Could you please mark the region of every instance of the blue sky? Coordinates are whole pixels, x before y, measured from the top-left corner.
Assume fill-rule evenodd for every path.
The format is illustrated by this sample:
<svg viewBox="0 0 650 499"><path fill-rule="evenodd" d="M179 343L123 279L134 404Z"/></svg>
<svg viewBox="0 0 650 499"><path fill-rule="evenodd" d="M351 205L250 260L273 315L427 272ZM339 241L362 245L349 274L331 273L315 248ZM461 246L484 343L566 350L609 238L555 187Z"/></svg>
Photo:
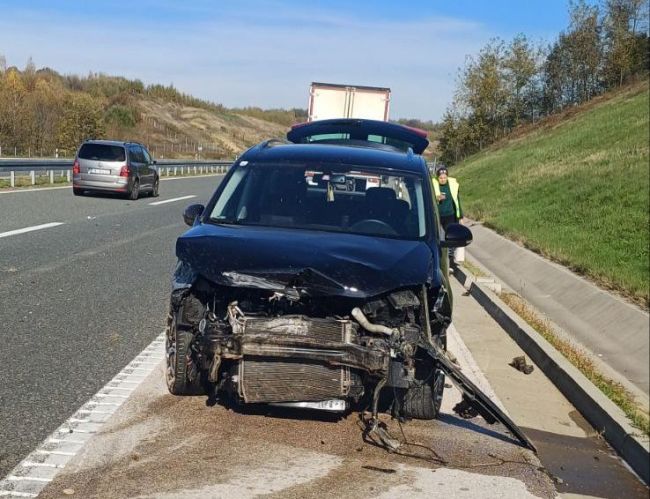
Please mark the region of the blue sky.
<svg viewBox="0 0 650 499"><path fill-rule="evenodd" d="M0 0L0 50L9 65L23 66L30 55L38 67L48 66L62 73L102 72L140 79L146 83L172 83L182 91L229 106L306 107L309 82L314 81L391 87L392 91L391 118L439 119L452 98L457 70L463 63L466 55L474 54L492 37L508 39L521 31L535 41L551 41L567 24L567 0L501 0L317 1L241 0L237 1L179 0L115 0L95 1L65 0Z"/></svg>

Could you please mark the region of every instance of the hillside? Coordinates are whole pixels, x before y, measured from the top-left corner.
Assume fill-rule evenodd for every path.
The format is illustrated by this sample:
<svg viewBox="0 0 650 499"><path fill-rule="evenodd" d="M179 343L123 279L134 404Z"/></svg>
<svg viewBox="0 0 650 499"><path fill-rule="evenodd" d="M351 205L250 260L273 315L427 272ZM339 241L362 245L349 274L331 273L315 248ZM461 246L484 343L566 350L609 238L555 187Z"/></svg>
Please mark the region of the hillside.
<svg viewBox="0 0 650 499"><path fill-rule="evenodd" d="M0 54L0 155L26 157L72 156L82 141L88 138L107 138L138 141L146 144L157 158L199 157L204 158L231 159L252 145L266 139L284 137L290 125L307 119L307 111L303 109L263 109L256 107L230 108L182 93L172 85L144 84L140 81L97 73L82 77L75 75L63 75L50 68L36 69L31 59L23 70L13 67L5 68ZM430 121L403 119L399 123L426 129L432 143L425 153L429 159L434 154L439 134L439 126Z"/></svg>
<svg viewBox="0 0 650 499"><path fill-rule="evenodd" d="M139 115L139 125L131 130L116 130L113 135L123 138L129 137L147 143L156 157L187 157L197 154L197 147L200 143L203 149L201 153L202 157L231 158L240 153L252 145L268 138L281 138L285 136L288 126L226 111L219 112L175 103L165 102L160 99L141 99L135 105Z"/></svg>
<svg viewBox="0 0 650 499"><path fill-rule="evenodd" d="M646 308L649 300L648 280L650 271L649 260L649 98L648 83L644 82L611 94L541 124L469 158L453 168L453 175L459 178L466 215L478 220L528 247L589 277L605 287L617 290Z"/></svg>
<svg viewBox="0 0 650 499"><path fill-rule="evenodd" d="M171 85L144 85L141 81L100 74L91 74L85 77L62 75L49 68L38 69L30 62L22 71L14 67L6 69L0 64L0 144L3 156L53 156L57 151L60 156L71 156L82 141L88 138L110 138L140 141L148 145L156 157L193 157L199 155L211 158L231 158L263 139L284 136L289 125L304 118L306 111L299 109L277 109L265 110L257 108L229 109L222 105L202 100L180 92Z"/></svg>

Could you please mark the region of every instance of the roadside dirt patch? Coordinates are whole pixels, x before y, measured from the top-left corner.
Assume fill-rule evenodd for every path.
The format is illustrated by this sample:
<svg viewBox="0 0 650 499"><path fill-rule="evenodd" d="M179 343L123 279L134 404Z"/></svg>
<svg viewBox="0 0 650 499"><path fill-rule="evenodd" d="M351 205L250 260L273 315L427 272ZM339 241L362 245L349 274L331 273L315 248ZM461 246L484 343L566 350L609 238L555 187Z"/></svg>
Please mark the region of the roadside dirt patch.
<svg viewBox="0 0 650 499"><path fill-rule="evenodd" d="M278 494L284 497L337 497L360 493L375 495L390 488L409 485L413 467L428 469L456 468L484 476L511 477L526 484L528 491L541 497L553 497L553 485L533 455L519 447L498 427L490 427L479 418L466 422L448 414L436 421L412 421L403 425L403 436L397 422L384 417L390 433L413 444L403 448L404 455L390 454L383 449L364 441L358 414L353 413L341 419L322 417L315 419L313 414L273 410L244 414L221 406L207 407L205 397L175 397L165 394L160 378L150 378L154 386L140 387L144 400L136 396L122 415L97 436L95 444L73 461L40 495L45 498L67 497L63 489L74 489L74 496L86 498L169 497L252 497L264 494Z"/></svg>

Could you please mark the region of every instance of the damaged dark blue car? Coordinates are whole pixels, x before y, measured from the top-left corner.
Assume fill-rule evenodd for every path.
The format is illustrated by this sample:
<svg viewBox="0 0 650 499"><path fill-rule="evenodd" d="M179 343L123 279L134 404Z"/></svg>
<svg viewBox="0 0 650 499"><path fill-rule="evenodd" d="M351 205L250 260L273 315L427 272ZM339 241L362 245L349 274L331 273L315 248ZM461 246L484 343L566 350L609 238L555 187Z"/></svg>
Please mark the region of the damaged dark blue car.
<svg viewBox="0 0 650 499"><path fill-rule="evenodd" d="M442 239L427 166L421 154L428 144L425 132L395 124L365 120L329 120L293 126L285 141L269 140L251 148L236 161L206 206L190 205L183 215L190 229L177 240L178 265L174 275L167 338L167 384L172 395L204 394L236 404L266 404L340 412L355 408L371 410L370 431L381 431L375 419L381 410L402 418L435 419L443 396L445 373L462 388L482 415L494 412L488 401L472 392L446 355L446 330L451 320L452 301L447 278L446 248L468 245L472 232L462 225L451 225ZM388 446L390 438L379 435Z"/></svg>

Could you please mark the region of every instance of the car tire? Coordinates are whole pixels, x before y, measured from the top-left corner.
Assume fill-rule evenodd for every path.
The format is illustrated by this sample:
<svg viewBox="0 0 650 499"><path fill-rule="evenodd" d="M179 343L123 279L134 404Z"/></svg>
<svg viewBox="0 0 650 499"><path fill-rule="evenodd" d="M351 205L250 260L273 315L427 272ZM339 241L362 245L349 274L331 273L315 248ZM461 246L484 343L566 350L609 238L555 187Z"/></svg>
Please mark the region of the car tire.
<svg viewBox="0 0 650 499"><path fill-rule="evenodd" d="M432 382L426 382L420 385L408 389L404 395L403 406L404 415L410 418L428 420L435 419L439 413L442 401L445 381L445 377L443 371L435 368Z"/></svg>
<svg viewBox="0 0 650 499"><path fill-rule="evenodd" d="M129 193L128 198L133 201L137 200L139 196L139 191L140 187L139 180L135 179L133 183L132 187Z"/></svg>
<svg viewBox="0 0 650 499"><path fill-rule="evenodd" d="M159 178L157 177L156 176L151 192L148 194L152 197L158 197L159 195Z"/></svg>
<svg viewBox="0 0 650 499"><path fill-rule="evenodd" d="M73 194L76 196L82 196L84 194L84 190L79 188L73 188Z"/></svg>
<svg viewBox="0 0 650 499"><path fill-rule="evenodd" d="M188 378L189 370L191 369L190 350L191 343L193 339L193 334L189 331L177 328L175 313L171 313L166 334L166 380L168 389L171 394L181 396L200 395L205 393L199 375L193 381Z"/></svg>

